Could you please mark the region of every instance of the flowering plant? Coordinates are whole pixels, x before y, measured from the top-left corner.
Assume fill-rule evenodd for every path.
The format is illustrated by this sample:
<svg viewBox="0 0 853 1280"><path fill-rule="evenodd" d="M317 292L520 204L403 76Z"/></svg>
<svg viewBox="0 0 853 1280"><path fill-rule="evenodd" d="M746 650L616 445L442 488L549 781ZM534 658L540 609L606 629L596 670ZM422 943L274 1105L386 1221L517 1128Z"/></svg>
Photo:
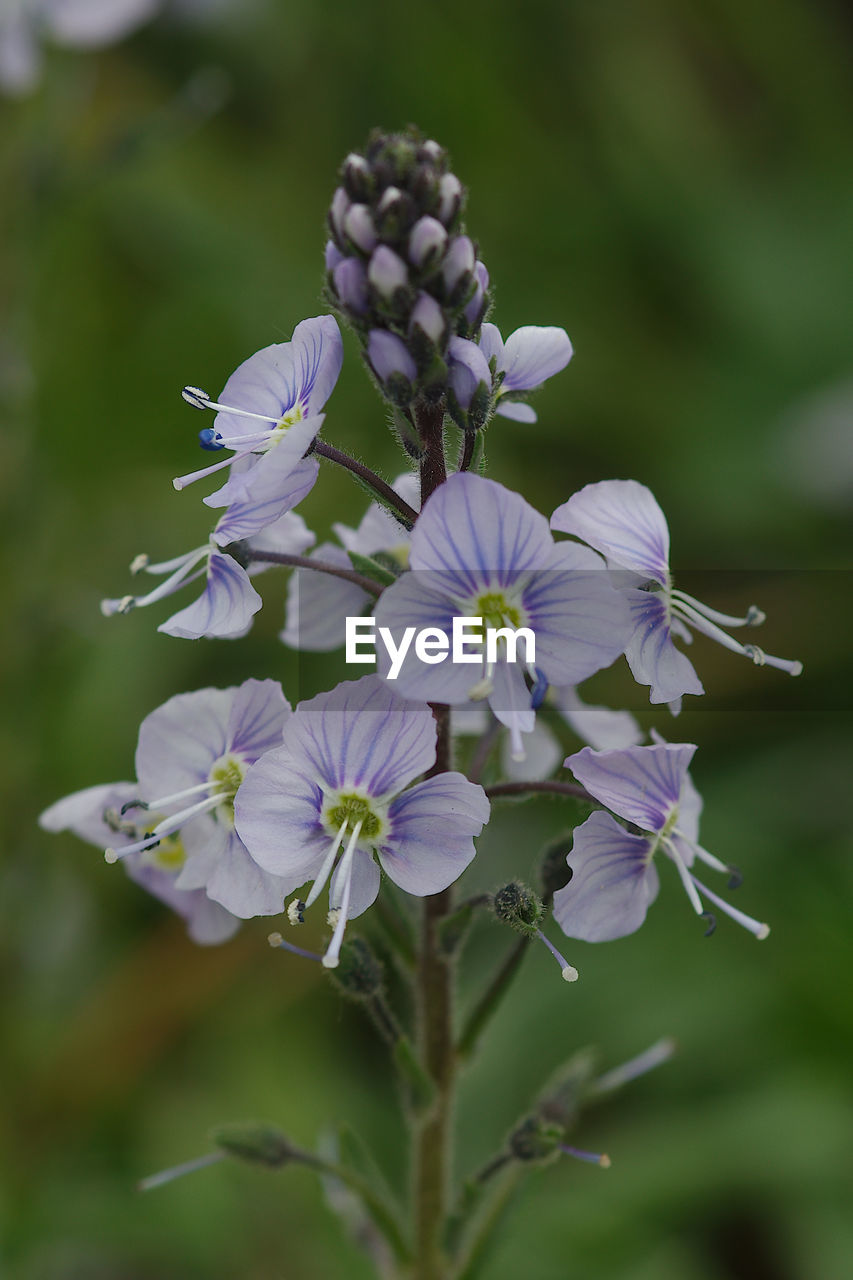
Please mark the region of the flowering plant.
<svg viewBox="0 0 853 1280"><path fill-rule="evenodd" d="M665 1041L596 1080L573 1065L554 1079L486 1165L454 1189L449 1176L455 1082L534 940L547 947L567 983L580 976L548 935L552 921L569 938L603 943L639 929L658 890L655 853L672 863L694 910L714 929L709 903L761 940L770 928L732 905L694 875L699 862L739 884L739 873L697 843L701 799L687 771L697 747L645 735L627 711L584 704L576 687L625 655L633 677L673 714L704 686L674 639L689 643L692 627L756 663L797 675L801 665L734 640L728 631L764 621L759 608L732 618L673 587L666 520L648 488L631 480L601 481L567 498L548 521L522 497L485 476L484 435L498 417L529 426L537 420L526 395L567 366L573 349L563 329L527 325L503 339L493 323L489 274L461 221L465 193L440 146L413 131L373 135L365 152L347 156L331 204L325 259L328 306L354 330L408 465L393 484L322 438L342 361L341 333L332 313L303 320L291 337L243 360L215 401L200 387L186 386L184 400L215 418L198 436L213 462L173 481L177 489L226 471L224 483L203 502L221 513L207 544L160 564L138 555L131 569L163 578L151 592L104 601L107 616L158 603L189 582L204 579L201 596L159 625L172 636L242 637L262 604L257 575L275 566L291 570L283 643L323 653L343 646L353 620L368 621L386 647L376 646L377 668L302 701L270 679L175 695L141 724L134 781L95 786L59 801L41 816L46 829L74 831L184 917L194 942L221 943L251 916L283 916L271 945L323 968L342 995L361 1003L387 1042L399 1080L412 1150L411 1206L348 1158L303 1150L267 1124L218 1130L216 1151L145 1181L147 1188L229 1155L274 1167L290 1162L316 1169L352 1195L359 1231L381 1273L430 1279L472 1275L502 1203L502 1180L562 1154L606 1167L610 1158L569 1142L588 1098L622 1085L669 1056ZM517 879L476 896L455 897L457 883L476 854L476 840L504 799L539 793L562 797L576 830L544 850L536 888ZM350 472L373 499L358 529L335 525L338 542L319 545L295 509L317 482L323 461ZM487 913L520 936L457 1026L454 986L468 931ZM328 936L319 954L293 940L326 890ZM413 998L393 1008L384 979L388 964ZM583 745L564 760L555 729L567 726Z"/></svg>

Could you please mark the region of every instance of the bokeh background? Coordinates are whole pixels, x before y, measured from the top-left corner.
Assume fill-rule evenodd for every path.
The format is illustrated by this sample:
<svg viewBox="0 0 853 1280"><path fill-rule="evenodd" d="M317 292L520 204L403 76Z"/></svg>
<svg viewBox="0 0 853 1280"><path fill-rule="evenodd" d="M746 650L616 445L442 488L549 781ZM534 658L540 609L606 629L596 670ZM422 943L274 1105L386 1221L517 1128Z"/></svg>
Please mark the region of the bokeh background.
<svg viewBox="0 0 853 1280"><path fill-rule="evenodd" d="M130 775L138 721L175 692L269 674L306 696L335 678L336 660L298 661L278 643L285 583L267 575L264 610L246 642L182 642L155 633L168 608L104 620L98 599L128 590L127 564L139 550L165 559L205 539L210 524L194 490L176 495L169 480L195 465L198 420L176 394L186 381L217 391L239 361L320 310L324 215L341 158L374 127L416 123L447 146L470 193L467 222L491 270L503 333L525 322L566 326L577 357L537 398L538 428L497 421L489 437L490 475L521 490L546 513L589 480L632 476L650 485L669 515L679 584L722 608L764 605L767 649L806 662L799 682L749 664L699 639L694 652L708 691L673 724L617 671L597 686L673 738L701 743L693 775L706 798L703 843L746 870L742 904L774 926L763 946L725 920L707 942L670 876L643 930L618 944L566 947L583 978L565 989L544 951L532 955L461 1091L459 1171L490 1155L552 1069L585 1043L610 1067L667 1033L680 1042L676 1058L585 1118L575 1141L612 1155L609 1173L569 1161L532 1175L484 1271L491 1280L839 1280L853 1273L851 1070L850 647L853 466L853 195L850 8L838 0L476 1L415 7L380 0L234 4L170 7L122 43L91 53L48 46L40 84L0 103L0 250L3 543L2 931L0 1272L18 1280L262 1280L371 1275L308 1174L222 1165L141 1197L135 1179L209 1149L208 1129L224 1120L266 1116L306 1145L335 1123L359 1126L392 1181L405 1176L401 1122L381 1044L311 967L269 952L262 920L219 949L193 948L178 923L84 844L38 831L37 812L67 791ZM350 337L324 434L393 476L401 467ZM559 805L504 806L483 839L471 887L532 874L539 846L562 827ZM358 522L361 493L328 467L303 512L322 537L335 517ZM469 984L483 979L510 939L483 924L466 955Z"/></svg>

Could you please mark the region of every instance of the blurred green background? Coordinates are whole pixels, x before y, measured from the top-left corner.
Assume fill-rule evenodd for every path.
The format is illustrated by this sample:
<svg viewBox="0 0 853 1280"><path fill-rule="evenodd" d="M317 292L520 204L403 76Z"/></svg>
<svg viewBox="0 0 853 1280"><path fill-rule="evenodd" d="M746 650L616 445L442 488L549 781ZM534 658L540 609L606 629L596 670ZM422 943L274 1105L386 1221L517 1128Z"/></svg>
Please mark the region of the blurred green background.
<svg viewBox="0 0 853 1280"><path fill-rule="evenodd" d="M169 606L104 620L97 601L128 590L127 564L139 550L166 559L202 541L211 525L195 491L176 495L169 480L197 464L197 419L177 396L186 381L217 391L239 361L319 311L324 215L340 161L373 127L416 123L447 146L470 193L467 222L492 273L503 334L525 322L566 326L576 360L537 397L538 428L498 421L489 435L490 475L522 491L546 514L588 480L632 476L650 485L669 515L678 583L721 608L764 605L767 649L806 662L796 683L698 640L694 652L708 692L673 723L618 671L598 685L674 738L701 744L693 774L706 799L702 842L747 872L741 902L774 927L763 947L726 920L706 942L671 876L641 933L608 946L567 945L582 980L566 989L543 951L531 957L461 1091L459 1171L487 1158L554 1066L588 1042L610 1067L668 1033L680 1042L677 1058L586 1117L575 1141L612 1155L609 1173L568 1161L532 1176L484 1272L492 1280L842 1280L853 1273L851 1054L850 637L853 470L853 135L850 7L827 0L527 1L406 6L381 0L235 4L205 23L164 15L118 46L92 54L49 49L43 82L28 98L0 100L0 400L3 428L3 795L0 1272L18 1280L262 1280L371 1275L306 1174L221 1165L141 1198L135 1179L209 1149L208 1129L224 1120L266 1116L307 1145L333 1123L357 1124L392 1179L405 1176L402 1129L382 1046L312 969L264 947L269 921L255 921L221 949L194 949L178 923L84 844L38 831L35 815L60 794L130 775L138 721L176 691L273 674L304 696L328 684L336 662L297 660L277 643L285 584L267 575L264 610L246 642L182 642L155 633ZM531 874L539 845L562 826L556 804L504 806L482 840L471 887ZM393 476L401 467L350 338L343 370L324 433ZM303 513L322 538L334 518L358 521L363 497L328 468ZM468 984L484 977L510 939L483 924L467 952Z"/></svg>

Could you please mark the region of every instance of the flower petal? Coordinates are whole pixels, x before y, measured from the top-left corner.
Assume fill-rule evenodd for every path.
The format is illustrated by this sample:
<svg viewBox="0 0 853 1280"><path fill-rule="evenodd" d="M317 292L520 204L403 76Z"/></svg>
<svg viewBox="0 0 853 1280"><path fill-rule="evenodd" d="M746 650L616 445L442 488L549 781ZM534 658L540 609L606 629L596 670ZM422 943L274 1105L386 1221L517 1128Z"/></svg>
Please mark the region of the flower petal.
<svg viewBox="0 0 853 1280"><path fill-rule="evenodd" d="M252 616L262 607L262 598L252 586L246 571L231 555L212 551L209 557L205 590L195 602L174 615L158 627L158 631L181 638L196 639L203 637L236 638L244 635L251 625Z"/></svg>
<svg viewBox="0 0 853 1280"><path fill-rule="evenodd" d="M505 736L501 745L501 759L503 772L507 778L516 781L536 781L548 778L553 774L563 755L563 750L559 742L547 725L537 720L532 730L524 737L525 759L520 761L512 756L510 737Z"/></svg>
<svg viewBox="0 0 853 1280"><path fill-rule="evenodd" d="M349 907L347 913L347 919L353 919L360 915L372 905L378 895L380 886L380 871L371 853L361 848L356 848L353 854ZM341 862L339 861L331 877L329 900L331 909L339 908L343 892L343 886L340 875Z"/></svg>
<svg viewBox="0 0 853 1280"><path fill-rule="evenodd" d="M584 704L573 686L557 690L555 701L561 713L576 735L589 746L597 750L605 750L637 745L642 742L644 735L643 730L629 711L615 710L602 706Z"/></svg>
<svg viewBox="0 0 853 1280"><path fill-rule="evenodd" d="M691 744L662 744L596 752L587 746L564 761L577 780L597 799L618 815L634 823L645 831L657 833L662 831L672 813L679 805L685 778L696 747Z"/></svg>
<svg viewBox="0 0 853 1280"><path fill-rule="evenodd" d="M675 647L672 639L671 617L664 592L650 592L632 588L624 591L631 613L634 631L624 653L637 683L650 685L650 699L652 703L673 702L686 693L700 695L705 691L690 660Z"/></svg>
<svg viewBox="0 0 853 1280"><path fill-rule="evenodd" d="M129 878L173 910L185 920L189 937L199 945L214 945L227 941L240 927L240 920L218 903L212 901L202 889L184 890L176 888L175 876L169 872L147 863L141 855L131 855L121 860Z"/></svg>
<svg viewBox="0 0 853 1280"><path fill-rule="evenodd" d="M144 719L140 727L136 758L136 769L142 799L152 801L208 779L212 765L228 748L228 730L235 689L206 688L172 697Z"/></svg>
<svg viewBox="0 0 853 1280"><path fill-rule="evenodd" d="M251 856L235 830L228 830L222 824L198 819L188 823L182 832L182 841L187 854L187 860L175 884L180 888L204 888L209 898L219 903L236 916L243 919L278 914L283 910L285 896L297 886L290 880L280 878L262 869Z"/></svg>
<svg viewBox="0 0 853 1280"><path fill-rule="evenodd" d="M525 423L535 423L539 418L534 408L524 401L513 401L503 398L499 398L495 410L496 414L508 419Z"/></svg>
<svg viewBox="0 0 853 1280"><path fill-rule="evenodd" d="M572 345L564 329L551 326L522 326L511 334L506 340L504 357L506 369L506 376L501 388L501 392L532 390L563 369L570 362L573 352Z"/></svg>
<svg viewBox="0 0 853 1280"><path fill-rule="evenodd" d="M371 599L358 585L321 572L297 570L290 575L287 591L286 624L279 637L287 647L304 651L325 652L340 648L345 643L345 623L348 616L358 617L369 613ZM347 553L335 544L325 543L317 547L313 555L317 560L347 569L353 568Z"/></svg>
<svg viewBox="0 0 853 1280"><path fill-rule="evenodd" d="M319 463L314 459L307 459L299 464L281 483L274 483L268 474L253 485L253 500L233 503L219 520L212 535L213 540L222 548L232 542L254 539L270 527L279 523L311 490L319 472ZM304 548L288 547L281 549L297 551ZM308 546L313 539L311 535L303 546Z"/></svg>
<svg viewBox="0 0 853 1280"><path fill-rule="evenodd" d="M644 921L648 907L656 895L658 883L656 871L649 861L650 844L647 838L628 833L607 814L595 813L574 831L572 848L568 860L573 873L570 882L554 894L554 917L567 936L590 942L610 941L634 933Z"/></svg>
<svg viewBox="0 0 853 1280"><path fill-rule="evenodd" d="M474 839L488 820L490 807L482 788L455 772L446 772L423 781L394 800L389 809L390 833L378 853L381 864L391 879L405 891L416 896L423 896L442 891L459 877L475 855Z"/></svg>
<svg viewBox="0 0 853 1280"><path fill-rule="evenodd" d="M551 520L551 528L577 536L605 556L612 565L632 570L667 587L669 583L669 532L664 514L649 489L633 480L611 480L588 485L555 510Z"/></svg>
<svg viewBox="0 0 853 1280"><path fill-rule="evenodd" d="M264 452L252 456L249 467L232 467L227 481L221 488L203 499L206 505L217 508L238 503L257 504L276 499L282 493L287 493L294 506L314 484L319 466L316 460L306 460L312 469L317 468L312 479L308 482L309 470L303 471L305 453L311 446L324 420L324 414L304 418L291 424ZM298 471L300 476L294 481L294 474Z"/></svg>
<svg viewBox="0 0 853 1280"><path fill-rule="evenodd" d="M393 662L381 634L381 628L387 628L399 652L406 629L414 628L415 635L422 630L435 627L452 639L454 617L462 613L461 608L448 593L448 581L456 583L457 575L421 571L406 573L383 592L374 610L377 624L377 658L379 674L387 679ZM454 705L467 702L471 688L482 679L485 663L454 663L450 652L442 663L428 664L421 661L411 641L393 686L402 696L415 700L438 701ZM470 634L477 634L472 626Z"/></svg>
<svg viewBox="0 0 853 1280"><path fill-rule="evenodd" d="M350 787L365 791L374 798L390 797L428 769L435 761L436 728L432 713L427 706L409 702L395 693L387 682L373 674L356 681L341 683L335 688L300 704L285 727L284 740L289 750L306 763L306 767L325 787L337 790Z"/></svg>
<svg viewBox="0 0 853 1280"><path fill-rule="evenodd" d="M277 681L249 679L235 690L227 730L228 748L250 764L265 752L281 744L283 727L291 712L291 707Z"/></svg>
<svg viewBox="0 0 853 1280"><path fill-rule="evenodd" d="M235 829L253 858L262 868L290 882L294 888L303 884L319 871L331 841L320 820L323 800L322 790L302 760L285 745L267 752L248 770L235 798ZM293 724L294 714L287 723Z"/></svg>
<svg viewBox="0 0 853 1280"><path fill-rule="evenodd" d="M138 783L128 782L92 786L60 799L39 815L38 822L40 827L54 833L69 830L78 837L94 845L105 848L116 841L116 833L102 820L105 810L120 810L123 804L139 796Z"/></svg>
<svg viewBox="0 0 853 1280"><path fill-rule="evenodd" d="M505 347L498 327L492 323L488 322L482 325L479 345L488 363L494 356L496 363L496 369L498 373L504 371L506 367Z"/></svg>

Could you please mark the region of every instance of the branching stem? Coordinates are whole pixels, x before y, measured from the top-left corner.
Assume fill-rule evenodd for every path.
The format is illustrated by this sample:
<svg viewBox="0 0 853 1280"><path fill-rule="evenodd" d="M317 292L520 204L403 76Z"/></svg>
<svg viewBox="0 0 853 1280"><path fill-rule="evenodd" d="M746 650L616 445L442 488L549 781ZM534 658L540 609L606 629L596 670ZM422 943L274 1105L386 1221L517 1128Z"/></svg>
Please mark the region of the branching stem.
<svg viewBox="0 0 853 1280"><path fill-rule="evenodd" d="M416 520L418 513L384 480L369 467L337 448L323 441L316 440L313 451L317 456L323 457L349 471L376 493L384 503L394 509L408 528L412 527Z"/></svg>
<svg viewBox="0 0 853 1280"><path fill-rule="evenodd" d="M381 595L383 589L378 583L354 570L350 570L308 557L268 551L252 551L251 558L253 562L274 564L289 567L307 569L343 579L352 583L374 597Z"/></svg>

